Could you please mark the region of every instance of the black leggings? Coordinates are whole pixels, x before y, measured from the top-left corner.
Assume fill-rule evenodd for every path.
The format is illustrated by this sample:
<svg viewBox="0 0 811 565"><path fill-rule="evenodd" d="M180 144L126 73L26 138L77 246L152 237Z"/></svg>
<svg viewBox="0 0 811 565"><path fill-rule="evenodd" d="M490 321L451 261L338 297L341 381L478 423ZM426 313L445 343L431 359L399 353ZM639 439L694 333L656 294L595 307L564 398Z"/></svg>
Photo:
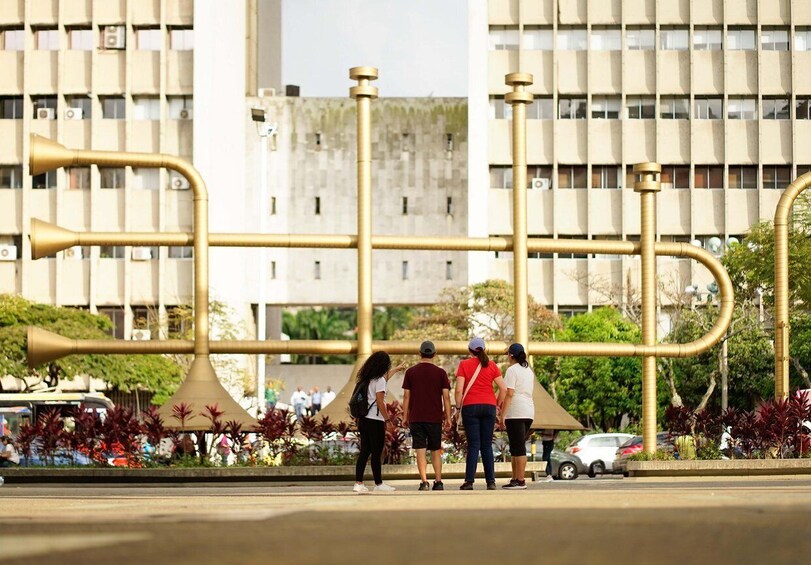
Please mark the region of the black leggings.
<svg viewBox="0 0 811 565"><path fill-rule="evenodd" d="M530 429L533 419L506 419L505 424L509 442L510 452L513 457L526 456L526 441L529 436Z"/></svg>
<svg viewBox="0 0 811 565"><path fill-rule="evenodd" d="M361 440L360 445L360 450L356 466L356 482L362 482L367 461L371 454L371 466L375 484L377 485L382 484L382 455L385 443L385 421L368 418L361 418L358 422L358 428Z"/></svg>

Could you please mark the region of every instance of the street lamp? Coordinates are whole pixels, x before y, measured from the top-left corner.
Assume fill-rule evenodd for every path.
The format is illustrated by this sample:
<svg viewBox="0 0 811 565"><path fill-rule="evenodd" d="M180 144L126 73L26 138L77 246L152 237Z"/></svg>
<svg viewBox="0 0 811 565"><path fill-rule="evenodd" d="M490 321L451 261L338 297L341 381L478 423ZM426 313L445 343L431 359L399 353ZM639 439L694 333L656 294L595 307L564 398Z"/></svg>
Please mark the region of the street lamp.
<svg viewBox="0 0 811 565"><path fill-rule="evenodd" d="M255 123L260 142L259 200L259 221L258 232L264 235L267 231L267 210L266 206L268 187L267 171L268 167L268 139L276 134L278 124L267 122L267 111L261 107L253 107L251 111L251 118ZM267 262L267 247L259 247L258 293L257 300L257 341L266 341L266 306ZM257 358L257 385L256 389L258 410L264 406L266 382L266 361L264 353L258 353Z"/></svg>

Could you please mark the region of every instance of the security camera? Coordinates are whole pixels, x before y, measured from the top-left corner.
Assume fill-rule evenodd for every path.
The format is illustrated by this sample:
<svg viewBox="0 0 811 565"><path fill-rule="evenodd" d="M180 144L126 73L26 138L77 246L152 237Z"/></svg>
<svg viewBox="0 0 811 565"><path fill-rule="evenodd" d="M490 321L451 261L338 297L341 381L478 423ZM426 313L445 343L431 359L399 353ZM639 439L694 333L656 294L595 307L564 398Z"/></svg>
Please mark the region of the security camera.
<svg viewBox="0 0 811 565"><path fill-rule="evenodd" d="M262 123L266 122L266 111L262 108L251 108L251 116L253 121Z"/></svg>

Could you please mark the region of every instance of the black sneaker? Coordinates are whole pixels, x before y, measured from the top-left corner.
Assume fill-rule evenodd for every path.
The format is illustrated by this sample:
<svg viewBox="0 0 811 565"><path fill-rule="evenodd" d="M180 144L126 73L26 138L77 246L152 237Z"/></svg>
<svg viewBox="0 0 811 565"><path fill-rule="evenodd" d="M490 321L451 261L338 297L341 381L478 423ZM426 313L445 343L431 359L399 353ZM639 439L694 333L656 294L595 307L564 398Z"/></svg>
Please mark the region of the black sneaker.
<svg viewBox="0 0 811 565"><path fill-rule="evenodd" d="M428 482L426 481L422 481L421 483L420 481L419 491L428 491L430 488L430 486Z"/></svg>
<svg viewBox="0 0 811 565"><path fill-rule="evenodd" d="M502 488L513 490L526 490L526 485L525 481L514 480L508 484L503 486Z"/></svg>
<svg viewBox="0 0 811 565"><path fill-rule="evenodd" d="M519 482L515 479L511 479L509 482L509 483L502 485L502 488L505 489L509 489L515 487L513 486Z"/></svg>
<svg viewBox="0 0 811 565"><path fill-rule="evenodd" d="M432 489L434 491L443 491L444 489L444 485L442 481L434 481L434 483Z"/></svg>
<svg viewBox="0 0 811 565"><path fill-rule="evenodd" d="M474 490L473 487L473 483L471 482L465 482L460 486L460 490Z"/></svg>
<svg viewBox="0 0 811 565"><path fill-rule="evenodd" d="M487 483L487 490L495 490L497 489L496 484L495 482L491 483Z"/></svg>

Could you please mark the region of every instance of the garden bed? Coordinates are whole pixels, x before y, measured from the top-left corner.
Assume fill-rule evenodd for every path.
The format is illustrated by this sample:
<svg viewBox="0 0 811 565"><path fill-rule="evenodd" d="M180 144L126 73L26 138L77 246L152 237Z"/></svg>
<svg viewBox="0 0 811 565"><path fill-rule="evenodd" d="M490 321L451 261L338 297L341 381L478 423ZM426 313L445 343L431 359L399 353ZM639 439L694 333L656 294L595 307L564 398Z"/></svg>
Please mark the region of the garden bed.
<svg viewBox="0 0 811 565"><path fill-rule="evenodd" d="M687 460L665 461L627 461L627 472L629 477L661 477L718 476L751 476L774 475L802 475L811 474L811 458L801 459L747 459L725 460Z"/></svg>

